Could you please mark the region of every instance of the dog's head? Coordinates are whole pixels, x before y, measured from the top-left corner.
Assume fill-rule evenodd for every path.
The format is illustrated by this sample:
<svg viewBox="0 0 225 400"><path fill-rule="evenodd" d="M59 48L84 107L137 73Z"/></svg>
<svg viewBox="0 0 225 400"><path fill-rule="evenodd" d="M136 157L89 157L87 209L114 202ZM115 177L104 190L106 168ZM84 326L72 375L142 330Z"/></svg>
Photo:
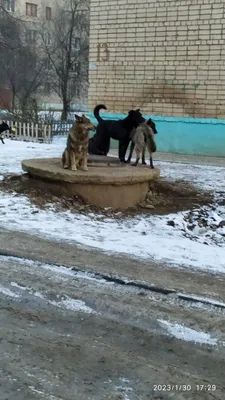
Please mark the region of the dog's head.
<svg viewBox="0 0 225 400"><path fill-rule="evenodd" d="M142 115L140 111L140 109L135 109L137 110L130 110L128 113L128 117L129 121L134 128L135 128L141 123L145 121L145 120Z"/></svg>
<svg viewBox="0 0 225 400"><path fill-rule="evenodd" d="M0 133L6 131L7 130L11 131L11 129L9 125L5 122L3 121L0 125Z"/></svg>
<svg viewBox="0 0 225 400"><path fill-rule="evenodd" d="M154 134L157 134L158 132L156 128L156 124L154 122L150 117L148 121L147 122L147 123L151 128L152 129Z"/></svg>
<svg viewBox="0 0 225 400"><path fill-rule="evenodd" d="M82 124L85 129L90 130L94 130L96 129L94 125L92 123L89 118L87 118L84 114L81 116L79 116L75 114L75 118L77 123L80 124Z"/></svg>

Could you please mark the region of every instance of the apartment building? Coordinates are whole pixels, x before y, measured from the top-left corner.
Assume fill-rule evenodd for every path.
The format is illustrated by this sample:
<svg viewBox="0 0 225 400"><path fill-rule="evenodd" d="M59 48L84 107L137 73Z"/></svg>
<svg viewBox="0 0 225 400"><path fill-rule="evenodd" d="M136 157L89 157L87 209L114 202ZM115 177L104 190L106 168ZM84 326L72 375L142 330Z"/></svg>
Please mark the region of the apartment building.
<svg viewBox="0 0 225 400"><path fill-rule="evenodd" d="M5 10L9 12L10 14L14 15L22 20L27 23L26 35L25 39L29 42L33 42L37 40L37 30L35 30L35 23L46 20L47 21L51 21L54 10L56 8L57 2L52 0L41 0L43 1L36 0L32 1L20 0L0 0ZM30 26L34 29L29 29L29 22L31 23Z"/></svg>
<svg viewBox="0 0 225 400"><path fill-rule="evenodd" d="M225 0L91 0L90 27L89 78L89 108L92 109L98 103L105 103L109 110L115 112L125 112L134 107L140 107L145 112L153 115L172 116L187 116L209 118L225 118L225 49L224 45L225 33Z"/></svg>
<svg viewBox="0 0 225 400"><path fill-rule="evenodd" d="M49 6L50 8L55 4L51 1L41 2L37 0L38 1L27 2L24 0L2 0L2 4L5 9L9 12L15 13L18 15L30 17L37 17L41 9L41 13L43 12L43 8Z"/></svg>
<svg viewBox="0 0 225 400"><path fill-rule="evenodd" d="M55 13L61 8L65 11L66 4L66 0L27 0L0 0L0 4L11 14L22 20L25 24L24 39L27 45L38 45L40 42L40 27L45 24L51 24L51 22L54 18ZM52 107L61 108L61 100L52 86L47 80L40 89L39 87L36 97L39 104L48 105ZM82 84L82 85L74 87L74 103L80 103L84 104L87 103L87 82ZM74 51L77 51L79 46L79 35L74 38ZM46 75L51 73L51 63L46 60ZM52 40L51 33L46 33L46 40L48 45L50 46ZM70 74L78 74L80 67L78 62L73 71L72 69Z"/></svg>

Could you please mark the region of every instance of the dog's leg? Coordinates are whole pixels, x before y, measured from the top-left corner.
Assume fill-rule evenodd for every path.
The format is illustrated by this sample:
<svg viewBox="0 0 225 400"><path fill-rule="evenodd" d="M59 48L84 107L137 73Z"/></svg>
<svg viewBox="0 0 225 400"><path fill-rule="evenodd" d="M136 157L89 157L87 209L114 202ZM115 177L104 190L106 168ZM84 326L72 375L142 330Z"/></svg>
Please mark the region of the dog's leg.
<svg viewBox="0 0 225 400"><path fill-rule="evenodd" d="M3 145L4 144L5 144L3 139L0 135L0 139Z"/></svg>
<svg viewBox="0 0 225 400"><path fill-rule="evenodd" d="M85 171L89 170L88 169L87 164L87 150L84 150L83 154L82 155L81 169Z"/></svg>
<svg viewBox="0 0 225 400"><path fill-rule="evenodd" d="M126 163L130 163L131 161L132 156L135 144L134 144L132 140L130 148L130 152L127 160Z"/></svg>
<svg viewBox="0 0 225 400"><path fill-rule="evenodd" d="M145 156L146 146L144 146L142 152L142 164L145 165L147 164L145 160Z"/></svg>
<svg viewBox="0 0 225 400"><path fill-rule="evenodd" d="M130 142L130 139L129 138L122 141L119 141L119 157L120 161L124 163L126 162L125 159L126 152Z"/></svg>
<svg viewBox="0 0 225 400"><path fill-rule="evenodd" d="M70 161L71 169L72 171L76 171L77 169L76 164L76 160L74 151L70 151Z"/></svg>
<svg viewBox="0 0 225 400"><path fill-rule="evenodd" d="M65 168L65 149L62 155L62 167Z"/></svg>
<svg viewBox="0 0 225 400"><path fill-rule="evenodd" d="M123 150L123 142L121 141L119 141L119 143L118 156L120 161L123 162L122 158Z"/></svg>
<svg viewBox="0 0 225 400"><path fill-rule="evenodd" d="M138 163L140 159L140 157L137 157L135 163L131 164L133 166L137 166Z"/></svg>
<svg viewBox="0 0 225 400"><path fill-rule="evenodd" d="M150 168L153 169L154 169L153 161L152 154L151 152L150 155Z"/></svg>
<svg viewBox="0 0 225 400"><path fill-rule="evenodd" d="M126 162L125 159L126 153L131 140L129 139L131 138L128 138L125 143L124 146L124 152L123 156L124 162Z"/></svg>
<svg viewBox="0 0 225 400"><path fill-rule="evenodd" d="M64 168L67 169L70 167L70 154L68 150L66 148L65 155L65 163Z"/></svg>
<svg viewBox="0 0 225 400"><path fill-rule="evenodd" d="M139 149L135 149L136 151L136 159L135 163L131 164L133 166L137 166L138 163L140 159L140 153L141 153Z"/></svg>
<svg viewBox="0 0 225 400"><path fill-rule="evenodd" d="M144 136L144 141L142 151L142 164L145 165L146 165L145 158L145 154L146 150L147 138L145 133Z"/></svg>
<svg viewBox="0 0 225 400"><path fill-rule="evenodd" d="M63 167L64 169L68 169L69 167L69 153L67 149L65 149L63 153L62 159Z"/></svg>

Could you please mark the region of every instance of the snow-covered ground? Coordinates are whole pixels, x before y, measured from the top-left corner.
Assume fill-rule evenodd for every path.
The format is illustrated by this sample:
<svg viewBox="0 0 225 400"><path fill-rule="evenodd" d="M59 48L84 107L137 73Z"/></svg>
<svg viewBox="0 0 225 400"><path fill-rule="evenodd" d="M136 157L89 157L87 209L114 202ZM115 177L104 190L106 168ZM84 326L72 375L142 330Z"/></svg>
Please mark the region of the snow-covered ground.
<svg viewBox="0 0 225 400"><path fill-rule="evenodd" d="M167 321L163 320L158 320L159 324L164 328L165 328L169 335L176 337L178 339L191 342L199 343L201 344L216 345L220 342L217 338L213 337L208 333L202 332L203 331L198 331L177 323L171 323ZM224 341L220 344L225 345Z"/></svg>
<svg viewBox="0 0 225 400"><path fill-rule="evenodd" d="M191 215L187 212L179 213L167 216L154 216L127 218L123 220L105 219L98 215L90 214L84 215L67 212L55 212L54 208L50 210L39 210L24 196L1 193L0 202L0 226L15 230L30 232L56 240L65 241L74 241L84 246L91 246L108 252L123 253L146 259L162 260L171 265L178 265L218 272L225 272L225 228L223 224L225 217L225 206L216 207L214 211L206 207L204 209L204 219L208 220L200 227L195 214ZM0 176L9 173L21 173L21 160L30 158L59 157L62 153L67 137L59 137L54 139L53 144L41 144L6 140L5 145L1 145L0 160ZM199 187L225 193L225 168L208 166L196 166L184 164L177 164L166 162L157 162L160 168L162 176L171 179L183 179L195 184ZM174 221L174 226L168 225L170 220Z"/></svg>

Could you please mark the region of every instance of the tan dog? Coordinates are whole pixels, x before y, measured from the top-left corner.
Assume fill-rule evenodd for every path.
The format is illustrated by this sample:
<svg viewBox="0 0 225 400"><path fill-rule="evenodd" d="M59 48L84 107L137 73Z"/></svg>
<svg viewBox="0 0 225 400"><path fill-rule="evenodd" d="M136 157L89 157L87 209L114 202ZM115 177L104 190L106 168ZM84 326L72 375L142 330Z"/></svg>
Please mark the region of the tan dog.
<svg viewBox="0 0 225 400"><path fill-rule="evenodd" d="M136 160L134 164L131 165L135 166L138 164L141 154L142 156L142 164L146 164L145 160L145 156L146 146L147 148L149 153L150 159L150 167L154 169L152 155L156 150L156 144L154 139L154 135L158 133L156 129L156 126L154 122L150 119L144 123L141 123L137 128L132 131L130 137L132 141L130 149L130 153L127 162L130 163L132 156L133 151L135 148L136 156Z"/></svg>
<svg viewBox="0 0 225 400"><path fill-rule="evenodd" d="M66 148L63 153L62 158L63 169L69 169L73 171L77 170L77 167L79 167L86 172L88 169L87 165L88 145L88 131L95 129L95 127L88 118L84 115L81 116L75 115L76 120L74 124L70 130L68 135Z"/></svg>

